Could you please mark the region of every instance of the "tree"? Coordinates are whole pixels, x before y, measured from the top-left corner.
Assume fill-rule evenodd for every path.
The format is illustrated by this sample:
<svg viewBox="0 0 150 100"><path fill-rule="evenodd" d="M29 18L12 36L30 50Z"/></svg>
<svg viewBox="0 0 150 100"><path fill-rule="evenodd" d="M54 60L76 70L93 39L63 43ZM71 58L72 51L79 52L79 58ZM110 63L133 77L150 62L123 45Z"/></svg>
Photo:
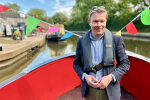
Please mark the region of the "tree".
<svg viewBox="0 0 150 100"><path fill-rule="evenodd" d="M70 28L72 31L72 27L74 27L74 29L83 30L81 31L88 30L89 28L89 26L87 20L88 20L88 16L89 10L90 10L92 6L98 6L102 5L105 6L105 7L107 10L109 14L109 16L111 16L110 18L114 17L114 14L110 14L111 12L115 12L116 13L114 9L115 9L115 4L117 4L113 1L115 0L76 0L76 5L73 7L71 17L71 23L70 27L71 26Z"/></svg>
<svg viewBox="0 0 150 100"><path fill-rule="evenodd" d="M130 0L130 2L132 3L134 7L137 7L137 9L135 11L141 12L150 5L150 0ZM137 7L138 6L138 7Z"/></svg>
<svg viewBox="0 0 150 100"><path fill-rule="evenodd" d="M5 6L13 9L15 9L13 10L10 9L5 11L6 12L12 12L17 13L15 12L17 11L20 11L20 6L17 5L17 3L6 3L8 4L3 5ZM15 11L14 10L17 10L16 11Z"/></svg>
<svg viewBox="0 0 150 100"><path fill-rule="evenodd" d="M52 17L45 17L45 19L43 21L53 24L53 20Z"/></svg>
<svg viewBox="0 0 150 100"><path fill-rule="evenodd" d="M46 16L46 11L38 8L34 8L30 9L27 13L28 15L33 16L38 19L43 20L45 21L46 19L45 20Z"/></svg>
<svg viewBox="0 0 150 100"><path fill-rule="evenodd" d="M120 2L120 7L118 8L121 8L123 4L127 4L126 5L128 4L128 6L123 8L122 11L123 13L126 13L126 15L124 14L121 15L122 19L124 19L126 18L125 22L124 20L121 20L124 22L124 26L128 23L139 14L145 10L150 4L150 0L119 0L123 2ZM141 31L142 32L146 32L150 31L150 30L149 26L143 25L141 22L140 17L139 17L135 20L133 21L135 22L133 22L136 27L139 33ZM132 8L131 6L132 4ZM131 8L128 8L129 7ZM124 12L123 11L124 10Z"/></svg>
<svg viewBox="0 0 150 100"><path fill-rule="evenodd" d="M66 16L66 15L60 12L57 12L56 14L52 16L52 17L54 24L58 24L56 23L61 24L67 25L69 22L69 20Z"/></svg>
<svg viewBox="0 0 150 100"><path fill-rule="evenodd" d="M109 11L109 15L107 23L107 28L109 28L109 29L114 31L118 31L132 20L134 17L132 10L132 7L130 5L130 0L119 0L119 2L114 4L112 9Z"/></svg>
<svg viewBox="0 0 150 100"><path fill-rule="evenodd" d="M71 27L67 27L69 31L70 30L76 30L81 31L79 30L86 31L90 28L87 21L88 20L88 16L89 10L92 6L105 6L105 8L108 12L107 26L106 26L109 30L114 31L118 31L126 25L141 12L147 7L150 5L150 0L119 0L119 2L114 2L114 0L76 0L76 3L72 10L70 23L69 26ZM134 21L136 27L142 30L146 29L144 27L147 29L150 29L150 28L146 28L148 27L142 25L140 20L138 19Z"/></svg>

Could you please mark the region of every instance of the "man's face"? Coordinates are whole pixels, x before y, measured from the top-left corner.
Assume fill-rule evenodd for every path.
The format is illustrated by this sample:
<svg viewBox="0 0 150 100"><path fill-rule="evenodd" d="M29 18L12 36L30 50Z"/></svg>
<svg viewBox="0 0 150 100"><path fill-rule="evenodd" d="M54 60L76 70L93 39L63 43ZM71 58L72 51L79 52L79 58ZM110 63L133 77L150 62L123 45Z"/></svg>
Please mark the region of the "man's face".
<svg viewBox="0 0 150 100"><path fill-rule="evenodd" d="M106 13L104 12L100 13L96 12L92 14L90 20L88 20L88 22L91 28L93 36L101 36L105 31L106 23L107 21L106 17Z"/></svg>

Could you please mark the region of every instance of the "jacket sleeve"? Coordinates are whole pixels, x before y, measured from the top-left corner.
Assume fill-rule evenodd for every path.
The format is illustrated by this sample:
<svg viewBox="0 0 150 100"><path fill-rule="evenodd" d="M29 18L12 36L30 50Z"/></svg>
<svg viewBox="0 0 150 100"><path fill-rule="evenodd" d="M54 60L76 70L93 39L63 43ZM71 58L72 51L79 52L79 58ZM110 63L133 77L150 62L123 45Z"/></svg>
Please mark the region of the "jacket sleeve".
<svg viewBox="0 0 150 100"><path fill-rule="evenodd" d="M79 37L77 43L76 53L75 58L73 63L73 67L77 74L80 78L82 81L82 74L84 73L82 65L81 56L82 55L81 52L82 54L81 49L81 43L82 37Z"/></svg>
<svg viewBox="0 0 150 100"><path fill-rule="evenodd" d="M125 48L123 40L124 39L120 36L118 37L117 35L117 43L115 40L116 44L115 42L116 48L116 53L117 63L118 63L116 68L112 73L115 77L117 81L120 81L123 75L129 70L130 66L130 62L129 62L127 54L125 52Z"/></svg>

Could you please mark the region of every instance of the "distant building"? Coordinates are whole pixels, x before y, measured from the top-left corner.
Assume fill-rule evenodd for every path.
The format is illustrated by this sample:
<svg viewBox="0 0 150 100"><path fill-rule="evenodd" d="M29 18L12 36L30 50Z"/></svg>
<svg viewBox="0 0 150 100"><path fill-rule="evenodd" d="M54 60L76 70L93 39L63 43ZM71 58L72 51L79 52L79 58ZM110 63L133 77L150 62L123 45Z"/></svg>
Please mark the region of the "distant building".
<svg viewBox="0 0 150 100"><path fill-rule="evenodd" d="M21 18L19 13L15 13L7 12L1 12L0 14L0 18L4 19L7 18Z"/></svg>
<svg viewBox="0 0 150 100"><path fill-rule="evenodd" d="M23 19L21 18L19 13L5 12L1 12L0 15L0 25L7 25L5 24L10 25L17 25L18 22L23 22L27 23L27 19Z"/></svg>

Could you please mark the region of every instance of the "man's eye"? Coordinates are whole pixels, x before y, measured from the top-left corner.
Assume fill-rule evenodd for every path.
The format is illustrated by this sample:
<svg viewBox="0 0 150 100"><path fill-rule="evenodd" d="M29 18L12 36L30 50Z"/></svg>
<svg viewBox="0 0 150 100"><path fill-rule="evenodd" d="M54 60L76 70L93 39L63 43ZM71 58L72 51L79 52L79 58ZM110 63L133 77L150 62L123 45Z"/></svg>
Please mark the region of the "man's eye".
<svg viewBox="0 0 150 100"><path fill-rule="evenodd" d="M104 21L101 21L102 24Z"/></svg>

